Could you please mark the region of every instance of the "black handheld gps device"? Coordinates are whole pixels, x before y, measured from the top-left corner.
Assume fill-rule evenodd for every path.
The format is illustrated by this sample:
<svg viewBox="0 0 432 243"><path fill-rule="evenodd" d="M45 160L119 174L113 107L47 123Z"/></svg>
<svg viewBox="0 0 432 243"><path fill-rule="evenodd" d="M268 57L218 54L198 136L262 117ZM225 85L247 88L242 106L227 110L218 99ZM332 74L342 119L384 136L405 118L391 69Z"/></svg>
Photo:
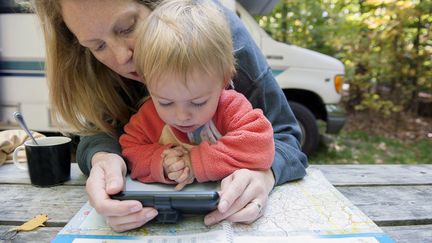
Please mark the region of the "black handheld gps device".
<svg viewBox="0 0 432 243"><path fill-rule="evenodd" d="M144 183L134 180L127 176L125 189L121 192L110 197L113 199L122 200L137 200L141 202L144 207L153 207L157 209L158 213L156 220L159 223L176 223L183 214L204 214L216 209L219 200L218 189L218 183L216 182L197 183L197 182L187 185L180 191L174 191L175 185L171 185L156 183Z"/></svg>

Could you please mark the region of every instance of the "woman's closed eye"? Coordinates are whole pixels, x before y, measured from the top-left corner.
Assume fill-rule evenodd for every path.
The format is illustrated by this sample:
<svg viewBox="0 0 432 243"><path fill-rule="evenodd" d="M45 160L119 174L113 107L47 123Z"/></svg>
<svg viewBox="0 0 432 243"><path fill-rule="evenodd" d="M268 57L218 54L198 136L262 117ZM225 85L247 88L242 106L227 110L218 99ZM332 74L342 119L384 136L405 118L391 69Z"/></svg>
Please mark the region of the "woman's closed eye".
<svg viewBox="0 0 432 243"><path fill-rule="evenodd" d="M119 34L123 35L127 35L134 31L135 27L135 24L129 27L130 28L123 29L119 31Z"/></svg>
<svg viewBox="0 0 432 243"><path fill-rule="evenodd" d="M130 20L129 19L128 23L124 24L121 26L119 26L116 32L121 35L127 35L131 33L135 30L136 25L136 21L138 21L134 18Z"/></svg>
<svg viewBox="0 0 432 243"><path fill-rule="evenodd" d="M92 51L96 52L101 51L105 48L106 44L105 42L101 42L100 44L99 42L95 48L94 47Z"/></svg>

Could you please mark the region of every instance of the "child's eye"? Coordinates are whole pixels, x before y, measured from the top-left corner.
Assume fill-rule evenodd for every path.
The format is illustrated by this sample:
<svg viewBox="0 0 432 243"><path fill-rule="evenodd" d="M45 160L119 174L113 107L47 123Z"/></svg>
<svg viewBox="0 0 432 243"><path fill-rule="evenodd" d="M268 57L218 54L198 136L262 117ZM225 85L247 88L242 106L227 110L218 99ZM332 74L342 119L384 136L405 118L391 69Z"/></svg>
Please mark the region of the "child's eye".
<svg viewBox="0 0 432 243"><path fill-rule="evenodd" d="M164 103L160 102L158 102L159 105L163 107L167 107L171 105L172 105L173 102Z"/></svg>
<svg viewBox="0 0 432 243"><path fill-rule="evenodd" d="M196 107L202 107L203 106L208 102L206 101L198 103L192 102L192 105Z"/></svg>

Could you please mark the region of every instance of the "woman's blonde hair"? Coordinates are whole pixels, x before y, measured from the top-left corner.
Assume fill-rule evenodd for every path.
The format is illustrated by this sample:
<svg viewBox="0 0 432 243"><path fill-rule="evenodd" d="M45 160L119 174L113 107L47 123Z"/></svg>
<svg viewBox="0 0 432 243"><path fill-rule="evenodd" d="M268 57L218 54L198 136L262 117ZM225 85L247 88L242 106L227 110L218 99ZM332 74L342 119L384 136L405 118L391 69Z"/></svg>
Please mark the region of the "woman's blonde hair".
<svg viewBox="0 0 432 243"><path fill-rule="evenodd" d="M99 132L103 132L116 136L116 127L127 122L134 104L130 105L124 100L133 102L122 77L98 61L87 48L81 46L75 36L67 27L63 20L61 9L61 0L34 0L33 4L36 13L39 17L44 34L46 49L45 71L48 83L51 107L51 112L55 121L63 120L76 132L80 134L93 134ZM158 1L137 1L152 9Z"/></svg>
<svg viewBox="0 0 432 243"><path fill-rule="evenodd" d="M229 25L222 10L210 0L165 0L155 9L145 21L138 35L134 51L134 62L137 71L143 79L146 85L150 87L155 82L165 73L169 73L182 76L185 83L188 75L195 71L203 71L210 75L219 74L223 75L223 81L229 82L235 73L235 60L233 54L233 45Z"/></svg>

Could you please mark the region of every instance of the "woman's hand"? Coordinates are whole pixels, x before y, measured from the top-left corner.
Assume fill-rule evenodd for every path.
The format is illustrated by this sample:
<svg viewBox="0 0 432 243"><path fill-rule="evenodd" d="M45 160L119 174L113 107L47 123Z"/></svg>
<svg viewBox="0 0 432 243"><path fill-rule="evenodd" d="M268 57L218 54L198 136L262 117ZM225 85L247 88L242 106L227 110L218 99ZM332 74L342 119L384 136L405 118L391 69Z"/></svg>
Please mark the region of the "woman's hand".
<svg viewBox="0 0 432 243"><path fill-rule="evenodd" d="M256 171L245 169L240 169L222 180L221 184L220 201L217 209L205 216L204 223L207 225L213 225L225 219L231 222L239 222L249 224L253 222L257 219L262 216L263 211L267 203L269 193L270 193L274 185L274 177L271 169L264 171Z"/></svg>
<svg viewBox="0 0 432 243"><path fill-rule="evenodd" d="M110 196L119 192L123 189L125 181L124 180L126 172L126 163L119 155L103 152L97 152L92 159L92 168L86 183L86 189L90 203L96 210L100 214L105 217L108 224L114 231L120 232L136 228L142 226L157 215L157 210L153 208L143 208L142 205L139 201L131 200L120 201L111 199Z"/></svg>

